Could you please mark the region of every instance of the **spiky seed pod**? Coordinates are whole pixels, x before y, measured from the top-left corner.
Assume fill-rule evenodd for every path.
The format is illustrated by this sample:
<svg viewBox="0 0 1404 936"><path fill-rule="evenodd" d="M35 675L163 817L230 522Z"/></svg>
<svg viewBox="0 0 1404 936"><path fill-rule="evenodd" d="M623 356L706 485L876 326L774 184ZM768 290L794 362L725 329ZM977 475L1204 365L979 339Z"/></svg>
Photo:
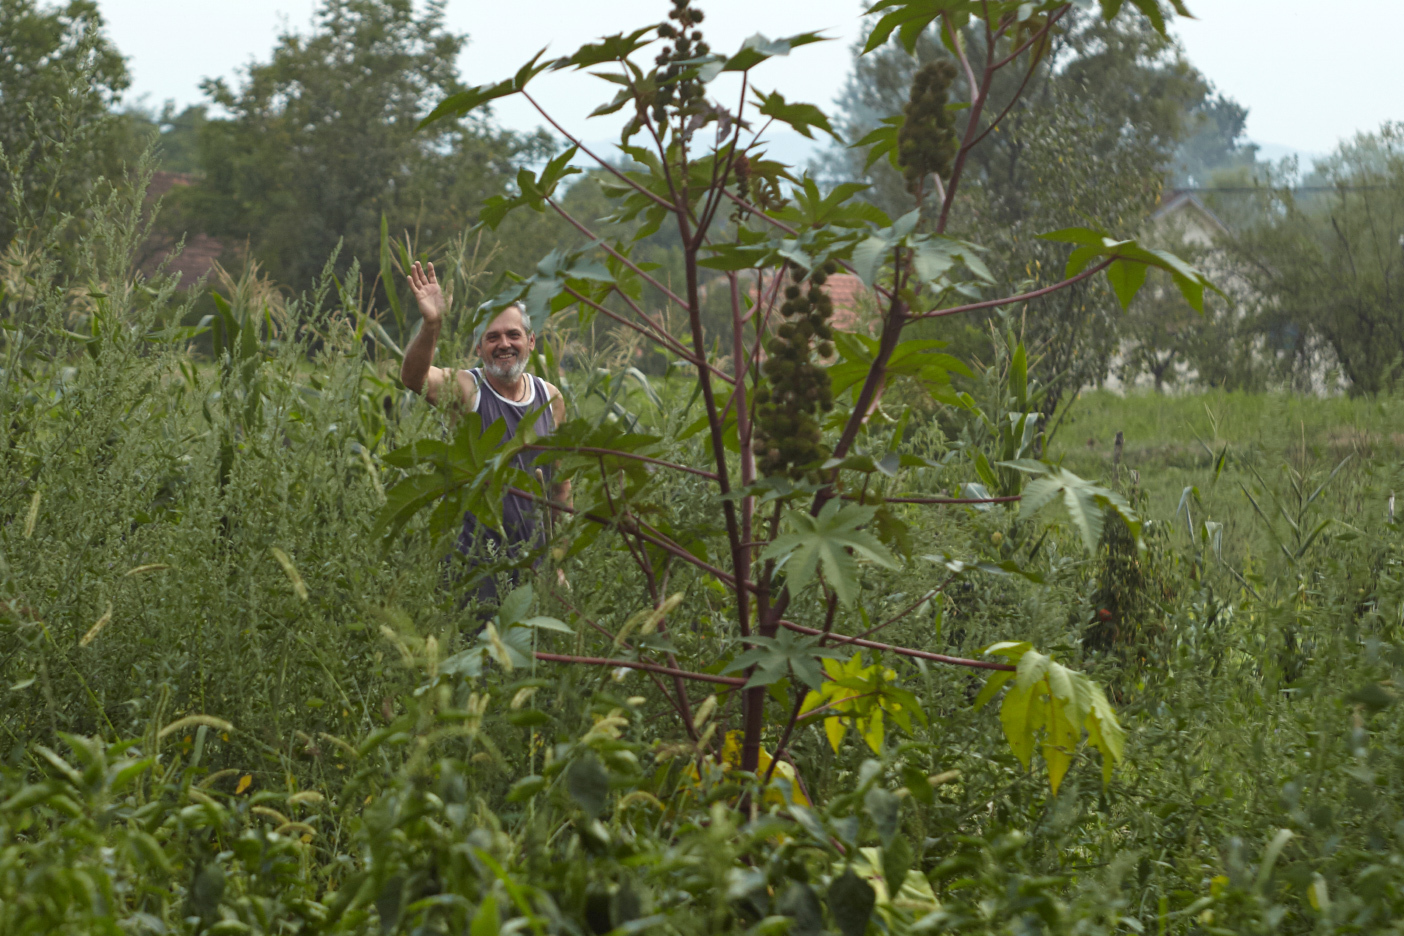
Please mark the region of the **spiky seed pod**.
<svg viewBox="0 0 1404 936"><path fill-rule="evenodd" d="M760 455L760 469L767 476L788 475L797 481L805 475L805 467L824 458L829 452L822 442L822 429L816 413L832 409L833 399L828 371L812 362L815 350L824 358L833 352L828 322L833 312L832 300L823 288L828 274L838 271L832 260L823 267L810 272L798 269L792 271L792 283L786 286L780 311L785 320L766 346L770 355L763 366L765 381L757 390L757 449ZM815 336L825 339L816 347ZM808 279L808 289L801 288Z"/></svg>
<svg viewBox="0 0 1404 936"><path fill-rule="evenodd" d="M903 168L909 191L915 193L922 188L924 179L932 174L949 179L957 147L955 115L947 109L950 88L957 74L954 66L948 60L940 59L929 62L915 73L908 102L904 108L905 120L898 134L898 160Z"/></svg>
<svg viewBox="0 0 1404 936"><path fill-rule="evenodd" d="M658 90L653 102L653 115L656 122L663 125L668 119L667 107L675 104L681 117L688 118L706 108L705 91L700 81L693 79L683 81L679 79L686 67L677 63L707 55L711 49L702 39L702 32L695 27L703 21L703 12L690 7L690 0L674 0L673 8L668 15L676 24L666 23L659 25L658 34L665 39L672 40L654 60L660 69Z"/></svg>

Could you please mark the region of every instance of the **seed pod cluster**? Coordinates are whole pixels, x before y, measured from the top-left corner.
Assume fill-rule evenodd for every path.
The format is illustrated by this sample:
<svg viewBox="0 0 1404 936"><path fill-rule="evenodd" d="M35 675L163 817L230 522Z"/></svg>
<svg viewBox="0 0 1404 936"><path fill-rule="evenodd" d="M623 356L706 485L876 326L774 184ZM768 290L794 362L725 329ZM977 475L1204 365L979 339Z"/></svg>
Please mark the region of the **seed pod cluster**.
<svg viewBox="0 0 1404 936"><path fill-rule="evenodd" d="M658 28L659 36L673 41L655 59L660 69L657 93L653 102L654 121L660 125L667 123L667 106L676 104L681 115L689 116L706 107L705 90L701 82L695 78L680 81L679 76L689 67L677 63L707 55L711 50L697 26L704 20L702 11L692 8L689 0L673 0L673 7L668 18L676 22L661 24Z"/></svg>
<svg viewBox="0 0 1404 936"><path fill-rule="evenodd" d="M831 261L806 276L806 271L796 268L780 309L784 320L767 344L768 357L763 366L766 381L757 389L756 426L760 469L765 476L789 475L795 481L804 477L805 467L828 456L816 413L833 409L833 398L829 373L811 360L815 353L822 358L833 354L831 322L833 304L824 286L828 275L837 271L837 265Z"/></svg>
<svg viewBox="0 0 1404 936"><path fill-rule="evenodd" d="M957 147L954 114L946 108L950 89L957 72L949 61L938 59L929 62L916 72L912 84L909 101L904 108L905 120L898 134L898 161L902 165L909 190L915 194L920 191L927 176L933 174L949 179Z"/></svg>

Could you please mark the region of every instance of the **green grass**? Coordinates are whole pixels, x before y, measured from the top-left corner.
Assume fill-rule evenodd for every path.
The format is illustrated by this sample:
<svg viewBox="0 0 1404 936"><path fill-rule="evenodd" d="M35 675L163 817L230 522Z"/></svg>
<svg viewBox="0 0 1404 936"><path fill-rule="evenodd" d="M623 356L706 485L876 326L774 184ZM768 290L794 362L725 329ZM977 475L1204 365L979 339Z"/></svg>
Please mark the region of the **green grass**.
<svg viewBox="0 0 1404 936"><path fill-rule="evenodd" d="M1344 460L1346 464L1315 506L1322 517L1332 516L1337 533L1359 525L1365 517L1384 515L1391 491L1404 488L1399 472L1404 444L1404 398L1315 397L1283 393L1249 394L1217 391L1171 396L1145 392L1125 395L1099 390L1083 393L1061 423L1048 454L1082 476L1122 483L1138 487L1145 497L1142 510L1148 520L1172 522L1175 536L1186 537L1185 518L1179 509L1187 488L1196 533L1205 519L1224 524L1224 554L1240 564L1278 551L1263 519L1257 515L1244 489L1248 488L1281 532L1286 522L1258 493L1264 485L1283 494L1290 489L1290 471L1303 472L1313 490ZM1123 432L1122 471L1112 468L1115 432ZM1214 471L1220 455L1226 453L1222 471Z"/></svg>

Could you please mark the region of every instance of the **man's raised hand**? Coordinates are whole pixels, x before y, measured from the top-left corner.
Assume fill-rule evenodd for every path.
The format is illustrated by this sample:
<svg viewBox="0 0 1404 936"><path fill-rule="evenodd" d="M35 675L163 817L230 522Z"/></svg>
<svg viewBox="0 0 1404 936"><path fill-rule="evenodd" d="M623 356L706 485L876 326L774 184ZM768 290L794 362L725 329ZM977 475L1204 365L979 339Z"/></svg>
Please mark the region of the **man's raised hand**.
<svg viewBox="0 0 1404 936"><path fill-rule="evenodd" d="M441 322L447 306L447 301L441 289L432 263L427 264L427 269L417 260L409 271L408 278L411 289L416 299L424 322L428 325L436 325Z"/></svg>

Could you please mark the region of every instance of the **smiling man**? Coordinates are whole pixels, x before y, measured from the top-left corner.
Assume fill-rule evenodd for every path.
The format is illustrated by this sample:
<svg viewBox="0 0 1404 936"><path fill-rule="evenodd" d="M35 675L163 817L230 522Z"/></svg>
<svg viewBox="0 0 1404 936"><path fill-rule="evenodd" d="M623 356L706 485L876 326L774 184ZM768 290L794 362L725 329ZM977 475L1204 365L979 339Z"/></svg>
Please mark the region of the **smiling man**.
<svg viewBox="0 0 1404 936"><path fill-rule="evenodd" d="M538 437L550 434L565 418L564 400L556 386L525 372L537 341L521 305L510 306L487 324L476 348L483 366L466 370L432 365L447 303L431 263L424 267L416 261L407 277L422 315L422 326L406 349L401 370L402 383L435 405L447 405L456 413L478 412L484 429L500 419L506 423L506 438L515 436L525 416L540 408L533 427ZM503 525L506 541L494 531L480 525L471 514L465 514L463 527L457 548L476 563L492 553L511 552L522 546L535 547L543 542L538 509L529 499L509 493L503 504ZM550 466L542 469L547 490L553 500L569 503L569 481L553 486ZM477 590L480 601L496 604L497 591L491 577ZM532 475L531 454L524 451L513 458L518 468Z"/></svg>

